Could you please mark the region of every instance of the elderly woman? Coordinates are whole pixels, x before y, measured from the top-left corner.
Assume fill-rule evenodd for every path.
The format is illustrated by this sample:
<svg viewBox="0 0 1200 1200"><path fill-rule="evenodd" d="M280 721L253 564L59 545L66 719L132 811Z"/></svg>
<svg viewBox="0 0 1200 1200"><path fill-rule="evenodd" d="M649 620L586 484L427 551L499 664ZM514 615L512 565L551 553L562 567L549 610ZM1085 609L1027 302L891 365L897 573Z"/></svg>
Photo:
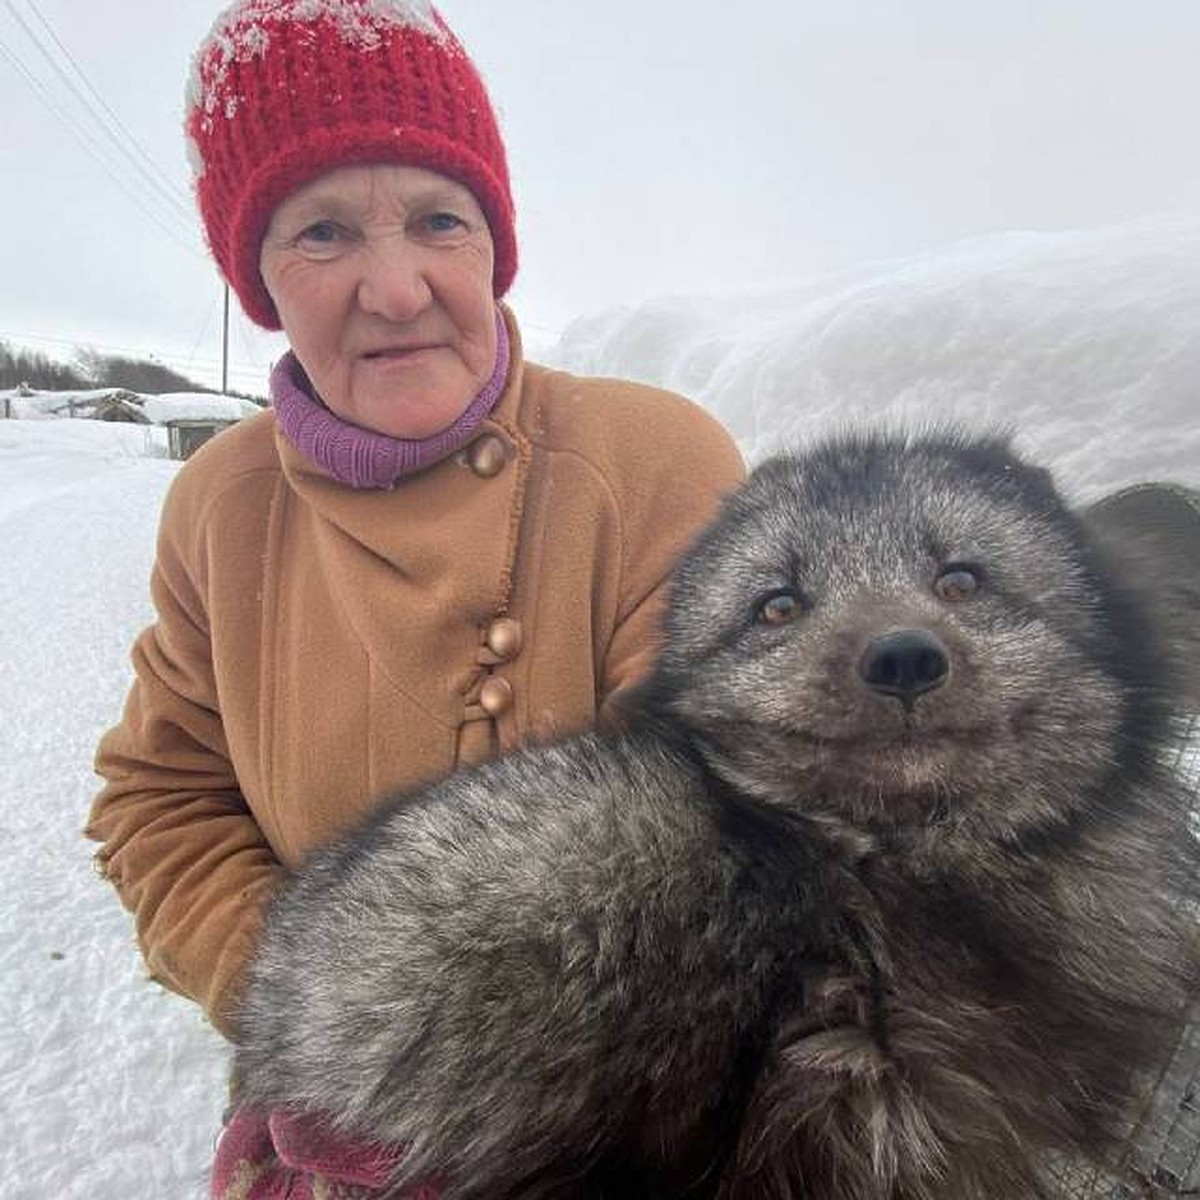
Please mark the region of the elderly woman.
<svg viewBox="0 0 1200 1200"><path fill-rule="evenodd" d="M215 440L182 468L165 504L151 588L158 616L134 646L135 678L121 722L102 739L96 763L107 784L96 800L87 832L102 843L97 860L132 912L151 976L201 1004L219 1030L235 1029L239 987L267 902L284 870L364 816L381 794L415 786L519 745L587 728L649 665L665 580L675 556L743 471L738 451L715 422L682 398L625 382L581 379L525 363L513 314L499 303L517 269L514 217L503 145L479 74L438 13L420 0L242 0L223 13L197 55L187 119L199 204L212 253L251 319L286 333L291 349L271 374L272 409Z"/></svg>

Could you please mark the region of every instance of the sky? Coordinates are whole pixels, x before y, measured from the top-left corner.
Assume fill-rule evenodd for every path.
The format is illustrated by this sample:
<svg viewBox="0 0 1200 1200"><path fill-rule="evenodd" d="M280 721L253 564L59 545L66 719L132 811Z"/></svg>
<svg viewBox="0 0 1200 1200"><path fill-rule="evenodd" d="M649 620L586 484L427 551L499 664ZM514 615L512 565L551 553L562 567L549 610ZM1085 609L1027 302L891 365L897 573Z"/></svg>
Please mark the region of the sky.
<svg viewBox="0 0 1200 1200"><path fill-rule="evenodd" d="M1191 0L1008 0L1003 4L956 0L838 0L837 4L770 0L749 7L722 0L578 0L445 0L441 10L471 52L490 87L509 149L522 261L512 301L532 346L549 345L573 318L674 293L719 293L753 284L789 284L1000 232L1090 230L1164 214L1196 214L1200 207L1200 157L1194 153L1194 114L1200 110L1200 7ZM0 339L58 356L78 345L154 356L208 385L219 381L221 290L194 216L181 130L183 88L192 54L221 7L212 0L105 0L0 0L0 97L5 167L1 189ZM260 390L281 342L258 333L235 313L231 337L231 386ZM110 138L83 107L96 108L106 104ZM119 146L153 163L140 175ZM61 75L42 57L29 31L51 50Z"/></svg>

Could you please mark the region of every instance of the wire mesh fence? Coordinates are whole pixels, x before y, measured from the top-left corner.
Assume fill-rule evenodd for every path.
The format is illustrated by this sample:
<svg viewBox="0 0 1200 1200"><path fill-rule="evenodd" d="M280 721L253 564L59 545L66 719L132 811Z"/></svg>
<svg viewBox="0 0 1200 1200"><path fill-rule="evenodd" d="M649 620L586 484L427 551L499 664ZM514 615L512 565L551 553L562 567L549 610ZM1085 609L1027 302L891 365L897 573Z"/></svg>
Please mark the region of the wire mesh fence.
<svg viewBox="0 0 1200 1200"><path fill-rule="evenodd" d="M1055 1189L1058 1200L1170 1200L1194 1197L1200 1200L1200 1004L1194 1009L1172 1058L1155 1082L1134 1120L1120 1171L1070 1165L1059 1167L1055 1173ZM1200 715L1189 718L1178 762L1178 770L1200 788Z"/></svg>

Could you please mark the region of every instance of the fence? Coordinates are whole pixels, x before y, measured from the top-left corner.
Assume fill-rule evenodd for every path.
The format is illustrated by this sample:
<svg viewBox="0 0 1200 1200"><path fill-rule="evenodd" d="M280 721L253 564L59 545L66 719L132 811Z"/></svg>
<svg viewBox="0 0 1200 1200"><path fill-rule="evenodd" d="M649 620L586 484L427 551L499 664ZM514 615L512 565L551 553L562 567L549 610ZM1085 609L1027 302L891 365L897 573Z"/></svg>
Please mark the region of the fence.
<svg viewBox="0 0 1200 1200"><path fill-rule="evenodd" d="M1060 1200L1170 1200L1187 1197L1200 1197L1200 1006L1194 1011L1172 1059L1160 1075L1135 1120L1125 1157L1129 1170L1117 1176L1101 1169L1062 1168L1056 1177ZM1178 765L1181 772L1200 784L1200 716L1191 718Z"/></svg>

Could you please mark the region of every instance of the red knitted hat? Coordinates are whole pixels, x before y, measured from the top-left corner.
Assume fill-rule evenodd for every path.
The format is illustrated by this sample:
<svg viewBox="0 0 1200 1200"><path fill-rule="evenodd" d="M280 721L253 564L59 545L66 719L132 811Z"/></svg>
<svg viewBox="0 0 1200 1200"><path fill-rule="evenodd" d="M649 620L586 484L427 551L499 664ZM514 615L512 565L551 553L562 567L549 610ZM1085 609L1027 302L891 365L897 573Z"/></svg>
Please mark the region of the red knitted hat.
<svg viewBox="0 0 1200 1200"><path fill-rule="evenodd" d="M428 0L239 0L222 13L196 55L188 91L186 124L200 210L214 257L251 319L265 328L278 330L281 323L258 270L261 244L274 208L299 186L338 166L380 162L422 167L455 179L471 191L487 218L495 249L493 293L500 298L510 286L517 266L514 214L504 147L482 80L464 50Z"/></svg>

